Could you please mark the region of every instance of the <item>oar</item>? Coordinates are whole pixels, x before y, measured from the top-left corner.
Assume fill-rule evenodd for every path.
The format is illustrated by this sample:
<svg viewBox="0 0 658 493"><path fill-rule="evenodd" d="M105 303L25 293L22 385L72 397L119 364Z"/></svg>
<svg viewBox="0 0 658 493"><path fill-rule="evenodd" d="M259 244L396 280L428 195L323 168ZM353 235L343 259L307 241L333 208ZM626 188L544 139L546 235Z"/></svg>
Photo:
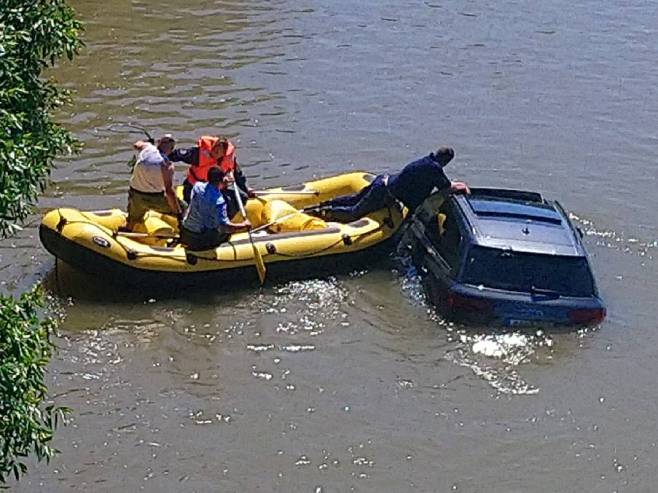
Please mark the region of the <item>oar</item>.
<svg viewBox="0 0 658 493"><path fill-rule="evenodd" d="M277 223L278 222L288 218L296 214L301 211L294 211L278 218L264 225L258 227L252 230L251 231L252 234L263 230Z"/></svg>
<svg viewBox="0 0 658 493"><path fill-rule="evenodd" d="M303 191L255 191L256 196L275 195L308 195L319 196L320 192L316 190L307 190Z"/></svg>
<svg viewBox="0 0 658 493"><path fill-rule="evenodd" d="M133 232L127 232L119 231L114 234L117 236L121 236L129 238L146 238L169 239L176 239L180 237L177 235L162 235L145 233Z"/></svg>
<svg viewBox="0 0 658 493"><path fill-rule="evenodd" d="M264 261L260 252L253 240L252 234L250 230L247 230L249 239L252 246L254 257L255 264L257 271L259 279L261 285L263 285L265 280L266 274L266 267ZM235 197L241 213L244 219L247 220L247 216L244 207L240 194L239 186L234 186L234 191Z"/></svg>
<svg viewBox="0 0 658 493"><path fill-rule="evenodd" d="M177 235L162 235L145 233L135 232L130 232L118 231L114 235L130 238L146 238L169 239L177 239L180 237ZM295 211L284 215L266 224L260 226L251 230L251 234L256 233L266 229L273 225L294 215L302 211Z"/></svg>
<svg viewBox="0 0 658 493"><path fill-rule="evenodd" d="M145 233L133 232L129 232L119 231L115 233L117 236L121 236L129 238L145 238L168 239L177 239L180 237L177 235L161 235ZM268 228L273 225L294 215L300 213L304 213L304 209L300 210L297 210L284 215L266 224L260 226L250 231L252 234L259 232Z"/></svg>

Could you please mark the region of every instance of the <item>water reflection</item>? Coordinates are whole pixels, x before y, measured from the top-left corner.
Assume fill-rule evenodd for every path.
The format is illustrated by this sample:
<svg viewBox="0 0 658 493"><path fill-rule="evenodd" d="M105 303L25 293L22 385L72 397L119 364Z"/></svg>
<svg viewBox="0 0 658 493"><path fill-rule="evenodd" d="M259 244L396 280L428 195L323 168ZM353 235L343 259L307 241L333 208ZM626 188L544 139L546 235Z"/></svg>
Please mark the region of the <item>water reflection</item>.
<svg viewBox="0 0 658 493"><path fill-rule="evenodd" d="M240 147L239 128L252 128L263 118L285 118L287 105L274 103L284 95L265 88L244 77L245 68L257 63L275 64L285 54L286 46L300 42L289 36L295 33L287 23L291 15L300 16L302 12L287 12L269 4L216 2L211 6L197 0L182 6L176 2L113 2L100 6L93 2L78 2L75 7L87 24L85 39L87 47L74 64L64 63L55 74L75 91L75 106L65 120L65 124L84 141L85 147L80 157L66 162L66 172L54 172L54 186L48 196L67 197L68 204L77 195L84 196L88 205L99 192L110 197L91 208L104 207L108 204L124 206L129 170L125 165L131 154L131 144L138 136L112 134L106 131L108 124L138 122L155 134L173 131L182 146L191 145L200 134L222 132L234 138ZM249 159L243 154L242 163L249 177L257 178L261 173L262 157Z"/></svg>
<svg viewBox="0 0 658 493"><path fill-rule="evenodd" d="M569 218L580 226L584 230L584 234L589 237L593 238L595 245L614 249L623 253L644 257L651 261L655 259L655 250L658 246L658 239L654 238L642 239L634 237L629 237L625 234L611 230L604 230L598 229L592 220L577 215L572 213ZM648 233L655 233L650 231Z"/></svg>
<svg viewBox="0 0 658 493"><path fill-rule="evenodd" d="M428 301L423 286L422 279L415 269L409 257L404 255L405 249L402 244L395 259L400 275L400 286L402 294L414 305L426 310L429 319L443 329L443 336L453 345L446 351L444 358L459 366L467 368L501 394L529 395L538 393L539 389L534 384L528 383L522 375L522 366L531 363L543 363L552 362L557 350L560 355L572 352L579 344L577 335L592 332L574 329L571 334L565 334L563 330L513 330L497 327L487 327L467 326L446 320ZM560 347L556 347L558 339Z"/></svg>
<svg viewBox="0 0 658 493"><path fill-rule="evenodd" d="M599 331L579 333L498 332L485 327L468 328L449 323L426 303L417 277L401 268L397 274L384 269L331 279L271 285L261 292L222 286L164 296L115 290L84 278L72 279L40 248L34 227L0 246L2 288L21 288L47 272L67 307L67 318L57 341L61 349L49 372L51 392L75 409L73 424L56 435L62 455L49 465L38 466L14 489L18 491L113 490L257 491L452 491L566 490L600 484L606 490L651 489L656 444L645 426L654 420L656 322L655 293L655 113L655 31L649 4L562 3L463 5L457 2L326 2L321 5L285 1L229 1L74 0L87 26L87 48L74 64L64 64L54 74L75 92L75 105L60 117L86 144L82 156L60 163L41 207L69 205L83 209L125 207L130 147L136 136L106 132L110 123L141 122L154 133L174 131L181 145L190 145L201 132L223 132L233 137L250 180L261 187L285 185L351 169L394 172L404 163L444 142L458 149L450 177L484 185L537 189L563 200L583 230L611 314Z"/></svg>

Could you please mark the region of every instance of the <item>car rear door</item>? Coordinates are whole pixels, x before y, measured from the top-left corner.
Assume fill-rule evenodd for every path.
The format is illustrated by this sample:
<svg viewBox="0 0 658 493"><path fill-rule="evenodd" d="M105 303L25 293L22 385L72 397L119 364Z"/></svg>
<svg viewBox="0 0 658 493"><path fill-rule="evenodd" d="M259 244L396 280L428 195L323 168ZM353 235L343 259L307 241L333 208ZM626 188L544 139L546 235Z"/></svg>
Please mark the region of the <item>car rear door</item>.
<svg viewBox="0 0 658 493"><path fill-rule="evenodd" d="M416 256L420 257L416 262L420 267L424 276L428 276L435 289L447 295L447 289L452 285L460 270L463 247L465 237L458 221L458 213L454 204L451 200L445 200L437 212L423 215L421 220L417 220L414 224L414 233L418 242Z"/></svg>

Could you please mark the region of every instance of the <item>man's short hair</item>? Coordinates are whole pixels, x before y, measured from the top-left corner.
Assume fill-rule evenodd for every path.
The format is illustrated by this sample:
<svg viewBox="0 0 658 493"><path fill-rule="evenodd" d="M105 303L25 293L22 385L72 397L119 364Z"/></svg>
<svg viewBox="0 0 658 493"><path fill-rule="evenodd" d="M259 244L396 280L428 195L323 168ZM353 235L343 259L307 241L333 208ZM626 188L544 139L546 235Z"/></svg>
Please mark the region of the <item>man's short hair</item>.
<svg viewBox="0 0 658 493"><path fill-rule="evenodd" d="M444 165L448 164L454 157L455 153L453 148L443 146L436 151L434 155L435 158L439 164Z"/></svg>
<svg viewBox="0 0 658 493"><path fill-rule="evenodd" d="M228 147L228 141L227 137L219 136L220 135L216 136L217 140L213 146L214 147L221 147L225 151Z"/></svg>
<svg viewBox="0 0 658 493"><path fill-rule="evenodd" d="M215 167L211 167L208 172L207 179L208 177L208 182L214 185L217 185L221 183L223 179L224 175L224 174L219 168Z"/></svg>

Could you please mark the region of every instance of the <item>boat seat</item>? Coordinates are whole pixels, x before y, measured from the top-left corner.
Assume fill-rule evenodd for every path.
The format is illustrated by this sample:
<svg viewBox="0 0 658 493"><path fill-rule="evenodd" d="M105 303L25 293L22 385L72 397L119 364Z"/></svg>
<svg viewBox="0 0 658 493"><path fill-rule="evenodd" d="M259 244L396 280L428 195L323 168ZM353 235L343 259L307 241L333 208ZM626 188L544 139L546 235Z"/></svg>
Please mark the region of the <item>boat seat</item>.
<svg viewBox="0 0 658 493"><path fill-rule="evenodd" d="M163 238L169 237L173 237L178 233L177 229L174 225L177 220L175 217L159 213L155 211L149 210L144 216L142 221L136 224L133 230L135 232L148 234L148 237L141 239L142 243L153 245L164 242Z"/></svg>

